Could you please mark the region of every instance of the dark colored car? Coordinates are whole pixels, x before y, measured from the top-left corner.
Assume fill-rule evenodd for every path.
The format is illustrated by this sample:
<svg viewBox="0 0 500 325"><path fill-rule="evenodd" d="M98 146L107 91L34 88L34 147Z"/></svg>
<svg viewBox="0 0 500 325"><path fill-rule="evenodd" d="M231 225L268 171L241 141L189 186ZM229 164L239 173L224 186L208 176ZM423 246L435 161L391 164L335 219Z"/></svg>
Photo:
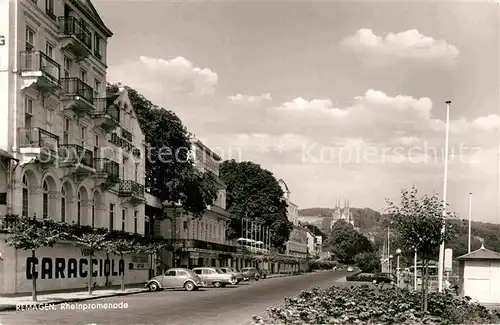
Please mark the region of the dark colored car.
<svg viewBox="0 0 500 325"><path fill-rule="evenodd" d="M258 281L261 277L261 276L259 272L256 268L246 267L248 268L242 268L240 271L244 278L244 281L248 281L252 279Z"/></svg>
<svg viewBox="0 0 500 325"><path fill-rule="evenodd" d="M377 284L378 283L384 283L393 284L397 283L397 278L394 274L390 273L378 273L373 276L373 283Z"/></svg>

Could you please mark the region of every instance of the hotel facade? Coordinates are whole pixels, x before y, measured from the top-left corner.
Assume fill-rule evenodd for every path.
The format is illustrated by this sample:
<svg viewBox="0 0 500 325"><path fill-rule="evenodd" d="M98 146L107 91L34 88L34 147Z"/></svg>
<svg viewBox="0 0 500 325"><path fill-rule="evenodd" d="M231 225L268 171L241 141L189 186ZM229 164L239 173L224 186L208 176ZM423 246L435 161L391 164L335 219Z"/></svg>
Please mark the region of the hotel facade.
<svg viewBox="0 0 500 325"><path fill-rule="evenodd" d="M7 227L4 216L11 214L53 219L58 221L144 234L146 227L144 197L145 150L144 137L125 89L120 89L114 94L106 94L106 44L112 34L89 1L79 0L30 0L18 1L0 0L0 107L2 118L0 124L0 294L23 293L31 290L28 260L31 253L6 246ZM83 272L71 272L72 267L85 259L80 248L70 243L59 243L54 247L37 250L40 269L47 269L38 280L38 291L83 288L88 284ZM96 286L119 284L121 272L125 273L125 283L146 282L148 275L148 262L145 256L126 256L122 262L116 257L101 253L96 256L97 275L94 280Z"/></svg>
<svg viewBox="0 0 500 325"><path fill-rule="evenodd" d="M157 222L157 232L173 243L174 250L164 250L160 255L160 261L156 261L165 268L174 266L191 268L196 266L233 267L238 269L249 266L256 266L254 262L243 252L243 247L234 240L227 239L226 232L230 220L229 214L226 210L226 186L219 176L219 165L222 159L202 142L191 134L191 154L195 167L200 172L211 173L214 178L217 191L217 197L213 205L209 206L201 218L194 218L190 215L183 212L180 207L174 207L164 204L163 208L164 220ZM149 205L159 208L159 203Z"/></svg>
<svg viewBox="0 0 500 325"><path fill-rule="evenodd" d="M307 230L302 227L299 222L298 207L296 204L291 201L291 192L288 186L281 178L278 182L280 185L284 193L284 198L288 206L287 215L289 221L293 224L293 228L290 234L289 240L286 244L286 254L289 255L301 258L308 258L308 245Z"/></svg>

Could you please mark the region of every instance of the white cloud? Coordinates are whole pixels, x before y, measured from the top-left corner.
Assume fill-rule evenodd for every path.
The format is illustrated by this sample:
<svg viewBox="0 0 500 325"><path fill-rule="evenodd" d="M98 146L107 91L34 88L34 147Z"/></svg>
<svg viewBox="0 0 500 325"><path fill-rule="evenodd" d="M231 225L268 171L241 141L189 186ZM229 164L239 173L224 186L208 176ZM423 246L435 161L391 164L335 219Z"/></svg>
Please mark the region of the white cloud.
<svg viewBox="0 0 500 325"><path fill-rule="evenodd" d="M139 90L149 98L156 102L165 102L164 98L170 99L174 99L178 96L195 96L212 95L215 91L218 80L218 74L210 69L198 67L195 64L183 57L177 57L172 59L152 58L153 57L140 56L138 60L127 62L118 66L110 66L108 70L108 75L110 82L120 81L126 85L130 86Z"/></svg>
<svg viewBox="0 0 500 325"><path fill-rule="evenodd" d="M478 128L485 130L494 130L499 131L500 129L500 116L498 115L487 115L489 116L480 117L474 120L474 125Z"/></svg>
<svg viewBox="0 0 500 325"><path fill-rule="evenodd" d="M448 43L444 40L438 40L428 36L423 35L418 31L413 29L397 33L389 33L384 37L376 35L371 29L364 28L359 30L353 35L345 38L341 43L341 45L362 57L381 64L389 64L401 59L449 62L456 60L460 53L457 47Z"/></svg>
<svg viewBox="0 0 500 325"><path fill-rule="evenodd" d="M241 103L248 102L250 103L262 101L266 100L267 101L272 100L272 97L270 93L265 93L257 96L249 95L237 94L232 96L228 96L228 98L231 102L236 103Z"/></svg>
<svg viewBox="0 0 500 325"><path fill-rule="evenodd" d="M304 112L313 114L316 113L326 114L338 117L346 116L348 112L344 110L333 107L333 102L329 99L319 99L307 100L301 97L298 97L291 101L283 104L276 109L288 112Z"/></svg>

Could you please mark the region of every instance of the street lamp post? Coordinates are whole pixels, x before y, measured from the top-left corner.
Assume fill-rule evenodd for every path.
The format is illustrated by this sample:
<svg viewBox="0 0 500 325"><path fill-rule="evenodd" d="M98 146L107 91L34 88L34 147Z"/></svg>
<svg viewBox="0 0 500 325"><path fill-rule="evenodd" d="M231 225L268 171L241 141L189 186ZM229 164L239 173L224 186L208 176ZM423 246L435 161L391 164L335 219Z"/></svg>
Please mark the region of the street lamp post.
<svg viewBox="0 0 500 325"><path fill-rule="evenodd" d="M447 181L448 171L449 139L449 121L450 109L451 101L446 101L446 120L445 143L444 180L443 185L443 218L445 218L447 213L446 212L447 208L446 204L447 198ZM441 243L439 251L438 279L438 290L440 293L443 292L444 254L445 248L445 244L444 239ZM445 221L443 219L442 231L441 231L443 238L445 234Z"/></svg>
<svg viewBox="0 0 500 325"><path fill-rule="evenodd" d="M392 260L394 256L393 255L389 255L389 273L392 273Z"/></svg>
<svg viewBox="0 0 500 325"><path fill-rule="evenodd" d="M396 251L397 257L397 271L396 269L397 277L397 286L399 289L400 285L400 257L402 250L398 248Z"/></svg>

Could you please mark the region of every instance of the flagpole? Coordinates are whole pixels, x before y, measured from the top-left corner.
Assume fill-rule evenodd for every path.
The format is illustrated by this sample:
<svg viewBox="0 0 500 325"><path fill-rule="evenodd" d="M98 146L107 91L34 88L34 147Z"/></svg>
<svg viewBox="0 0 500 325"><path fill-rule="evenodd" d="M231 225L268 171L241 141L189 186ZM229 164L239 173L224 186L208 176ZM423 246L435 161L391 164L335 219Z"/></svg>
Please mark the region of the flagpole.
<svg viewBox="0 0 500 325"><path fill-rule="evenodd" d="M469 193L469 216L468 233L468 253L472 252L471 251L471 232L472 214L472 193Z"/></svg>
<svg viewBox="0 0 500 325"><path fill-rule="evenodd" d="M445 152L443 190L443 207L442 211L443 217L445 219L447 215L447 180L448 176L449 138L449 127L450 111L451 101L446 101L446 117L445 140ZM438 292L443 292L444 255L445 251L445 242L444 240L446 227L445 224L445 220L443 220L443 223L441 232L443 237L440 245L439 252L438 277Z"/></svg>

